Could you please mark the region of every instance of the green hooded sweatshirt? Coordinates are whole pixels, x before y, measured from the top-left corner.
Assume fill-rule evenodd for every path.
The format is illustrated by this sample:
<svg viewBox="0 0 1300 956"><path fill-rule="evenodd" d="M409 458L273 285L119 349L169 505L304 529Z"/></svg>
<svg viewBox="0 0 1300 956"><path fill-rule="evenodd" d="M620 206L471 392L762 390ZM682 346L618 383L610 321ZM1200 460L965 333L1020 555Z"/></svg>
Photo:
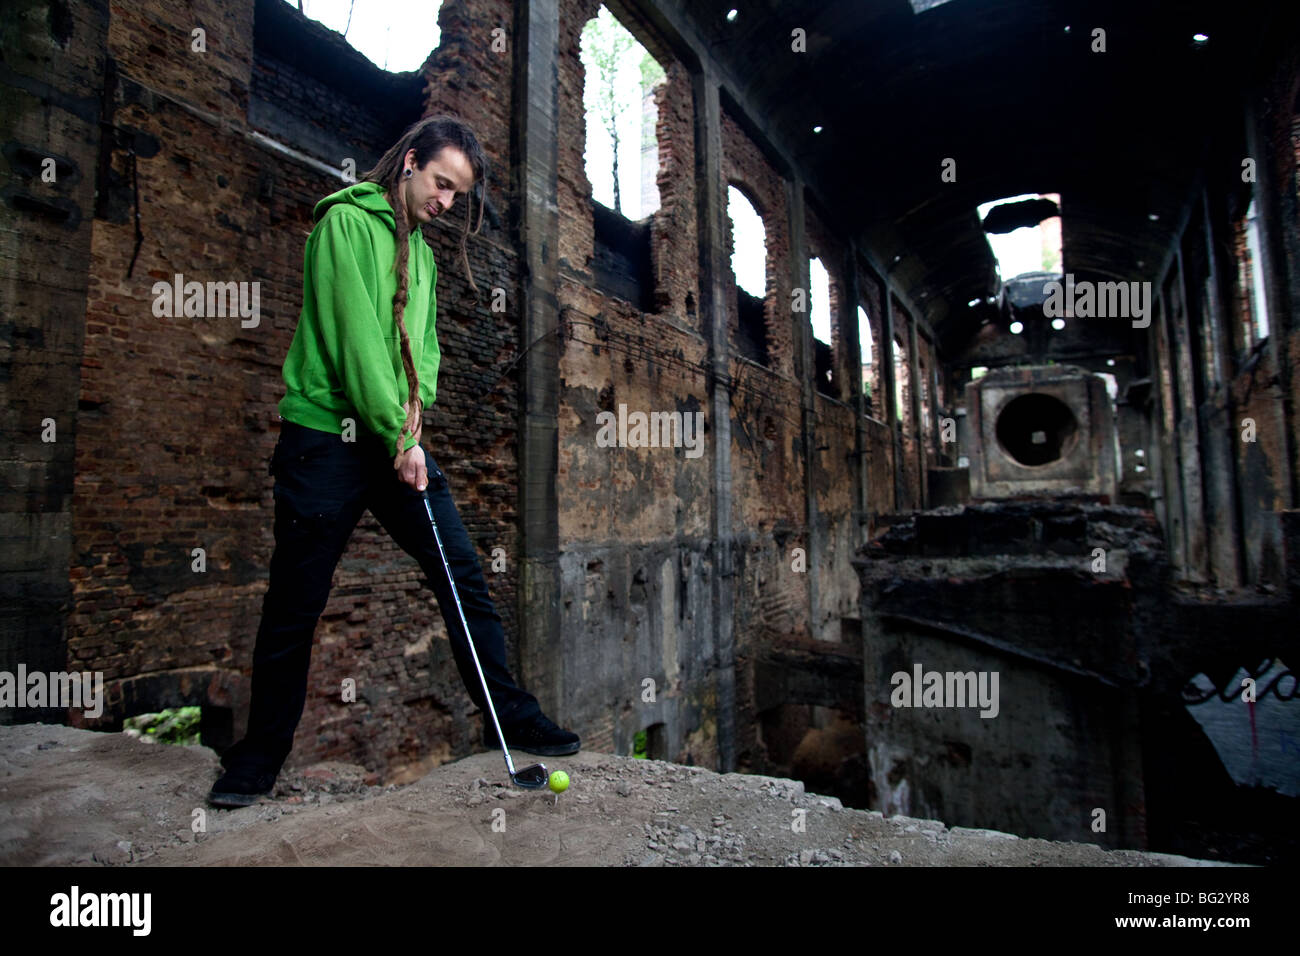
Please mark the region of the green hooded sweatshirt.
<svg viewBox="0 0 1300 956"><path fill-rule="evenodd" d="M394 449L404 423L408 386L401 358L400 335L391 309L397 282L394 266L396 251L395 215L379 184L362 181L320 200L314 211L316 225L305 244L302 312L282 370L287 392L278 407L282 419L332 434L342 434L347 417L381 437L388 449ZM423 408L432 406L441 354L436 337L436 263L419 227L409 237L408 300L404 315ZM404 450L415 444L408 436Z"/></svg>

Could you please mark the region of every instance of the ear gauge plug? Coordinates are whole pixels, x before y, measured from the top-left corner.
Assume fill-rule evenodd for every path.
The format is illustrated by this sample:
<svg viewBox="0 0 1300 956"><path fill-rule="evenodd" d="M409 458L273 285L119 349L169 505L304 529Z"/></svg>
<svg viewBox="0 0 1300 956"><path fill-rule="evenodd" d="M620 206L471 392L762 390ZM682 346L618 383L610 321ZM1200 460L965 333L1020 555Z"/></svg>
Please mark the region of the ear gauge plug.
<svg viewBox="0 0 1300 956"><path fill-rule="evenodd" d="M412 168L407 167L404 172L405 178L411 178L413 174Z"/></svg>

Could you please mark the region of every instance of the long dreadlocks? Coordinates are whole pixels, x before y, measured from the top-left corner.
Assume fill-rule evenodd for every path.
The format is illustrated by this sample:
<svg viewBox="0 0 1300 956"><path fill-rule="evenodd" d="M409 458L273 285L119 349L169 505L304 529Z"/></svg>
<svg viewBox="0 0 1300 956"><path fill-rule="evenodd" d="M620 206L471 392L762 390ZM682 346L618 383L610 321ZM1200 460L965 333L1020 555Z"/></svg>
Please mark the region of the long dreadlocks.
<svg viewBox="0 0 1300 956"><path fill-rule="evenodd" d="M396 214L396 255L394 265L398 280L393 300L393 317L399 333L402 360L408 384L407 417L395 447L395 456L400 456L407 436L415 433L420 423L419 384L404 318L409 282L408 268L410 227L401 185L404 175L406 153L415 149L415 165L422 170L445 146L462 150L473 170L475 186L467 196L465 225L460 237L460 249L463 263L471 288L478 295L467 254L467 238L470 232L472 198L478 196L478 219L472 234L478 235L482 225L487 158L472 129L459 119L444 114L425 118L411 126L361 180L382 184Z"/></svg>

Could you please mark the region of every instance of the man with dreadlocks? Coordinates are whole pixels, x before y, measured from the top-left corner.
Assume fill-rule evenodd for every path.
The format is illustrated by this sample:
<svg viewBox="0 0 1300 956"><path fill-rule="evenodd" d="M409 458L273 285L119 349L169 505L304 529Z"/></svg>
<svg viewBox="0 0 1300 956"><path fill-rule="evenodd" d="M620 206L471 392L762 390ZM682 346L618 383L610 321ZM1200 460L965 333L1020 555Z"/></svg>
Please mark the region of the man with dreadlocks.
<svg viewBox="0 0 1300 956"><path fill-rule="evenodd" d="M253 659L252 698L246 736L221 756L226 773L212 787L208 802L221 807L246 806L269 794L288 754L303 710L314 628L329 596L334 569L362 513L368 508L396 542L419 562L443 612L455 661L472 701L482 710L486 703L422 500L426 490L508 746L543 756L577 753L580 739L544 717L535 698L515 685L507 668L503 626L489 595L477 556L452 499L445 476L419 445L423 411L434 402L440 355L435 329L437 265L419 227L450 210L458 194L466 194L466 220L460 239L462 264L477 295L466 252L472 196L479 197L477 234L482 223L486 157L471 128L457 119L436 115L414 125L358 183L323 199L315 208L315 226L305 245L302 312L283 369L286 393L278 407L283 426L270 464L275 480L275 546ZM486 722L485 745L497 746L495 730Z"/></svg>

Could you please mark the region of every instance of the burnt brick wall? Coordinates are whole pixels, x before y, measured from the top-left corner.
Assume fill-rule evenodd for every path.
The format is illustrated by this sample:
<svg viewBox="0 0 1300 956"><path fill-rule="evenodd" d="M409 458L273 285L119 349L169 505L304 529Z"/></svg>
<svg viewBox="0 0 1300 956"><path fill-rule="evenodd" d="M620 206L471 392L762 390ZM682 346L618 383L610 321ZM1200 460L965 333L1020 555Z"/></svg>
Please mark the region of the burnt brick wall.
<svg viewBox="0 0 1300 956"><path fill-rule="evenodd" d="M767 293L763 302L767 329L768 361L766 368L733 356L730 372L736 384L733 400L733 478L738 526L765 533L777 525L802 527L804 520L802 457L797 450L801 426L800 411L801 389L794 368L794 319L791 312L790 243L787 186L751 139L723 109L722 119L723 182L741 188L764 223L767 261ZM739 339L738 314L734 298L728 297L728 338L733 344ZM734 240L729 229L725 261L729 272ZM734 274L727 286L735 287Z"/></svg>
<svg viewBox="0 0 1300 956"><path fill-rule="evenodd" d="M793 383L795 378L794 355L794 324L791 317L791 303L789 211L787 198L788 184L769 164L759 148L723 107L722 114L723 177L726 185L734 185L744 193L763 222L767 257L767 288L764 300L764 312L767 329L768 357L767 368ZM732 303L728 320L729 342L738 340L738 315ZM733 243L729 233L725 259L730 266Z"/></svg>
<svg viewBox="0 0 1300 956"><path fill-rule="evenodd" d="M438 11L440 42L421 70L425 80L425 114L444 112L461 117L471 124L489 159L488 190L489 204L497 207L505 219L505 210L517 202L509 173L513 163L511 130L513 74L515 47L513 4L508 0L443 0ZM449 219L454 222L463 222L463 197Z"/></svg>
<svg viewBox="0 0 1300 956"><path fill-rule="evenodd" d="M69 577L82 345L95 200L96 169L101 139L98 90L104 79L108 10L106 4L51 5L35 0L7 4L3 17L5 83L0 89L0 167L6 175L0 209L0 379L0 437L6 450L0 465L0 669L13 674L22 663L31 670L61 671L66 663L66 615L72 595ZM0 722L64 719L62 710L16 709L0 708Z"/></svg>
<svg viewBox="0 0 1300 956"><path fill-rule="evenodd" d="M77 450L72 612L69 616L69 658L81 667L104 671L111 703L104 720L111 726L135 712L183 702L181 683L137 688L137 675L196 669L215 681L219 670L250 659L270 543L270 492L265 466L272 447L278 364L295 316L286 302L299 294L301 261L276 248L294 226L305 236L306 216L263 231L262 166L232 122L210 122L187 109L192 98L211 107L226 78L213 75L203 54L189 52L186 24L160 21L161 11L138 11L111 23L109 50L121 66L111 122L150 147L133 162L121 147L111 150L110 217L95 222L82 377L83 432ZM178 272L188 281L261 282L261 314L258 327L243 329L239 318L176 318L155 316L153 283L170 283ZM251 21L237 17L226 32L208 29L207 49L251 48ZM134 269L133 179L138 179L143 240ZM239 707L238 682L204 701ZM191 571L193 547L206 550L207 571ZM142 86L137 76L184 96L180 101Z"/></svg>
<svg viewBox="0 0 1300 956"><path fill-rule="evenodd" d="M733 521L737 537L734 629L737 660L737 768L762 772L775 764L761 727L772 720L757 675L762 663L781 640L812 640L817 616L809 604L808 574L822 573L808 534L803 449L802 386L796 375L795 350L796 322L808 322L808 316L792 314L792 276L789 185L723 104L721 125L723 180L743 192L764 223L766 251L766 293L764 301L768 358L765 368L733 354L732 441ZM728 340L737 342L739 318L735 298L728 297ZM729 268L735 238L727 231L726 262ZM795 549L801 549L807 570L797 571Z"/></svg>
<svg viewBox="0 0 1300 956"><path fill-rule="evenodd" d="M561 286L558 295L565 332L561 362L560 448L560 518L566 640L592 676L587 685L566 690L592 747L624 748L631 733L651 719L636 696L637 678L654 677L678 702L660 711L673 757L707 761L713 756L711 673L698 662L710 652L711 607L698 585L707 579L712 476L707 463L654 449L596 448L594 416L600 411L707 408L706 344L699 334L692 94L688 74L678 63L664 63L668 81L657 90L660 208L651 218L654 315L595 289L588 269L594 247L589 185L584 166L583 74L578 36L599 5L590 2L561 9L559 180ZM766 221L769 288L765 303L772 368L733 358L732 444L738 564L736 594L738 748L742 766L762 761L755 728L751 667L773 638L812 633L806 575L791 569L792 549L806 546L799 385L793 374L794 319L790 313L787 186L731 117L723 117L723 180L741 185ZM838 452L827 453L828 535L837 554L850 552L839 531L851 510L851 470L845 451L853 442L852 410L837 406L827 412ZM731 342L739 338L734 301L728 315ZM826 598L839 609L838 590L830 588Z"/></svg>
<svg viewBox="0 0 1300 956"><path fill-rule="evenodd" d="M820 640L840 641L842 618L859 616L860 588L850 561L860 541L855 514L859 476L855 456L856 432L854 390L861 388L861 369L852 370L848 357L851 336L857 336L857 311L848 307L842 268L848 251L817 213L810 201L803 206L809 259L819 258L828 275L833 380L828 385L819 376L816 383L813 465L811 475L819 533L819 553L809 556L817 574L816 606L813 610L813 632Z"/></svg>
<svg viewBox="0 0 1300 956"><path fill-rule="evenodd" d="M109 49L112 56L118 60L122 73L162 93L227 120L241 121L247 112L253 41L254 5L250 0L232 3L221 0L195 0L187 4L124 2L116 0L110 3ZM203 52L196 51L194 30L203 30Z"/></svg>
<svg viewBox="0 0 1300 956"><path fill-rule="evenodd" d="M699 330L698 225L695 176L694 105L690 74L680 63L665 64L666 81L654 90L657 109L656 133L659 162L657 181L661 206L652 217L651 228L655 310L676 315L692 328Z"/></svg>
<svg viewBox="0 0 1300 956"><path fill-rule="evenodd" d="M558 166L558 189L557 200L561 222L559 242L559 260L562 266L586 276L595 253L594 224L590 206L592 187L586 173L584 157L586 130L584 106L585 70L581 61L581 33L586 23L598 14L600 0L583 0L561 7L559 33L559 110L556 118ZM660 139L661 167L664 144Z"/></svg>
<svg viewBox="0 0 1300 956"><path fill-rule="evenodd" d="M325 83L258 47L251 79L249 125L283 143L339 169L350 158L358 180L378 161L382 150L402 134L401 120L410 121L420 110L422 80L415 73L408 84L393 84L393 102L382 109L351 95L343 75L336 84Z"/></svg>
<svg viewBox="0 0 1300 956"><path fill-rule="evenodd" d="M652 291L649 296L655 314L670 316L695 330L699 330L697 215L695 181L694 104L690 73L677 61L660 62L667 78L653 91L657 113L655 132L658 150L657 183L660 206L650 217ZM584 102L586 75L581 59L581 34L586 24L599 13L599 0L561 5L560 16L558 143L558 204L562 225L559 241L559 259L563 267L590 283L590 270L595 251L595 232L591 208L592 187L588 178L584 156L587 135Z"/></svg>
<svg viewBox="0 0 1300 956"><path fill-rule="evenodd" d="M707 343L699 333L693 99L689 75L677 62L661 63L668 79L656 89L660 208L650 216L652 313L595 288L589 267L595 249L591 191L583 156L586 137L580 35L600 3L562 4L560 11L558 157L561 279L556 293L564 329L560 359L558 499L563 601L561 629L566 678L560 707L592 749L628 753L636 732L661 723L668 758L713 765L717 758L710 647L715 627L709 587L709 533L712 504L712 452L688 459L684 449L598 446L596 416L602 412L707 412ZM656 681L656 702L642 700L642 679ZM705 418L706 441L713 430Z"/></svg>
<svg viewBox="0 0 1300 956"><path fill-rule="evenodd" d="M733 355L732 438L733 521L742 545L737 569L740 583L736 597L735 632L738 658L753 660L771 640L781 635L812 636L806 577L793 570L793 548L809 549L806 527L805 480L802 452L801 385L795 376L794 349L795 320L791 312L791 277L788 185L724 107L722 114L723 181L742 190L762 220L765 229L767 292L764 303L769 363L764 368ZM739 334L735 299L728 299L728 339L735 343ZM738 684L738 708L743 719L753 703L744 696L745 686ZM729 230L726 260L729 269L734 240ZM737 749L743 760L745 742L742 737ZM749 722L738 718L738 727Z"/></svg>
<svg viewBox="0 0 1300 956"><path fill-rule="evenodd" d="M868 507L872 520L872 528L876 526L876 518L883 514L889 514L895 512L894 489L894 455L891 431L886 425L873 419L867 422L868 449L867 466L867 491Z"/></svg>

